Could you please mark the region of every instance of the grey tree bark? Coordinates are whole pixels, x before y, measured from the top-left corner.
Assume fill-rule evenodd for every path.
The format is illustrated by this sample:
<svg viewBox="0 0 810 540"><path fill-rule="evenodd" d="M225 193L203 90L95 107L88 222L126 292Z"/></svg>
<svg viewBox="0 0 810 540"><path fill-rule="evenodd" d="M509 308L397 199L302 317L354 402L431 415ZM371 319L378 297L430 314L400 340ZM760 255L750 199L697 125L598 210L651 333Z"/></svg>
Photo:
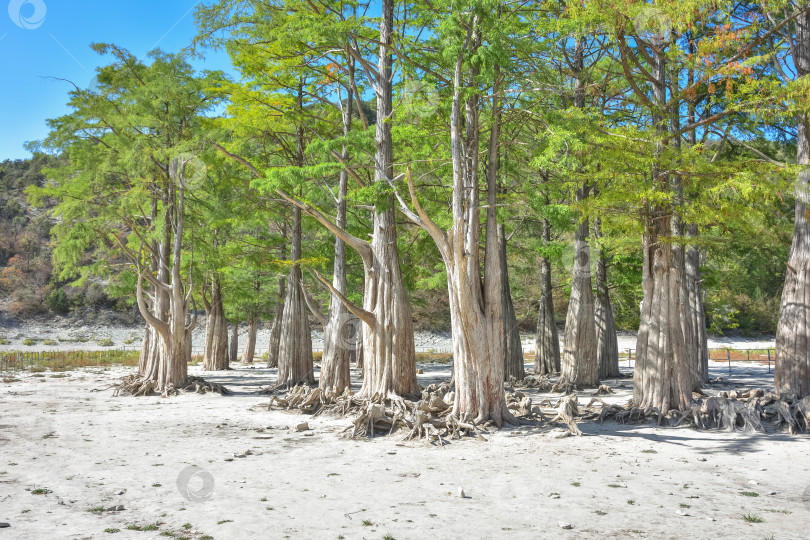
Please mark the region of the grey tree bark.
<svg viewBox="0 0 810 540"><path fill-rule="evenodd" d="M590 250L587 239L589 234L589 224L587 219L579 224L575 233L575 250L572 274L572 286L566 320L560 378L557 385L563 387L568 385L579 388L584 387L599 386L599 373L597 361L597 342L595 318L595 302L592 287L590 264ZM580 200L588 195L584 188L577 194Z"/></svg>
<svg viewBox="0 0 810 540"><path fill-rule="evenodd" d="M344 389L351 386L350 365L355 347L355 335L357 318L350 314L347 308L336 294L331 294L330 299L328 321L324 329L324 345L319 382L319 388L324 391L342 393ZM332 286L341 295L346 295L346 243L337 235L335 241L334 262ZM345 167L340 174L337 201L337 212L335 224L342 229L346 229L346 198L349 176ZM353 105L353 88L349 85L347 98L342 109L343 131L344 137L348 136L351 128ZM349 79L354 81L354 61L349 59ZM341 158L345 162L348 158L348 148L344 145Z"/></svg>
<svg viewBox="0 0 810 540"><path fill-rule="evenodd" d="M231 337L230 335L228 354L229 362L236 362L238 353L238 332L239 324L235 321L232 326Z"/></svg>
<svg viewBox="0 0 810 540"><path fill-rule="evenodd" d="M227 370L229 368L228 361L228 343L227 322L225 318L220 284L216 277L212 276L210 289L211 297L209 301L203 292L202 297L207 317L203 369L207 371Z"/></svg>
<svg viewBox="0 0 810 540"><path fill-rule="evenodd" d="M268 351L268 359L267 366L271 368L278 367L278 354L280 342L281 330L281 323L283 316L286 293L286 276L280 275L278 279L277 295L273 321L271 327Z"/></svg>
<svg viewBox="0 0 810 540"><path fill-rule="evenodd" d="M600 246L600 252L597 262L595 308L595 322L597 338L597 363L600 380L620 377L618 343L612 306L610 299L607 276L610 258L604 246ZM594 224L594 235L597 240L601 237L601 221L597 219Z"/></svg>
<svg viewBox="0 0 810 540"><path fill-rule="evenodd" d="M348 310L363 321L363 358L364 380L358 397L362 399L377 399L397 396L414 397L419 395L420 389L416 380L415 355L411 310L401 273L397 242L394 196L389 196L387 204L376 207L373 212L371 243L366 242L351 235L317 210L280 192L282 196L298 208L302 209L357 251L363 261L365 282L362 307L355 306L327 281L321 280L344 304ZM374 86L377 102L376 143L374 182L391 182L393 178L393 150L391 132L393 77L393 62L391 48L393 41L393 0L383 0L381 4L380 41L378 67Z"/></svg>
<svg viewBox="0 0 810 540"><path fill-rule="evenodd" d="M248 322L248 333L247 333L245 345L241 359L241 363L252 363L254 359L256 347L257 335L259 321L258 317L252 317Z"/></svg>
<svg viewBox="0 0 810 540"><path fill-rule="evenodd" d="M300 265L302 233L301 228L301 209L293 207L293 221L291 233L291 258L293 265L289 273L288 282L289 286L286 294L280 328L280 339L278 357L278 385L290 388L299 384L311 384L315 382L314 376L311 337L306 302L302 287L302 278Z"/></svg>
<svg viewBox="0 0 810 540"><path fill-rule="evenodd" d="M485 254L483 280L479 258L480 234L479 170L477 149L479 142L478 95L465 91L475 87L476 70L473 66L464 78L464 53L460 51L456 60L453 79L453 99L450 120L453 178L452 205L453 225L448 232L439 228L420 205L409 170L407 177L413 212L397 192L400 209L408 218L428 232L436 244L446 266L454 353L453 378L456 390L452 413L456 418L477 423L491 421L499 427L504 422L515 423L516 419L506 406L503 381L505 350L500 244L497 231L497 188L496 175L488 174ZM478 13L461 14L462 23L468 27L463 50L474 51L481 45ZM496 118L490 132L489 156L490 164L498 157L499 123ZM493 111L499 111L501 98L498 75L493 90ZM462 121L462 93L468 96L464 103L465 116Z"/></svg>
<svg viewBox="0 0 810 540"><path fill-rule="evenodd" d="M506 381L513 376L517 381L525 378L524 360L521 340L509 284L507 260L505 226L501 223L498 227L498 234L500 245L499 259L501 272L501 287L502 307L504 326L504 352L505 364L504 377Z"/></svg>
<svg viewBox="0 0 810 540"><path fill-rule="evenodd" d="M794 232L782 297L776 336L775 388L777 392L801 398L810 395L810 166L810 117L801 114L797 119L797 163L801 168L796 180ZM794 62L798 77L807 77L810 72L810 14L804 13L797 16L795 39L793 45ZM807 9L807 2L801 2L797 9Z"/></svg>
<svg viewBox="0 0 810 540"><path fill-rule="evenodd" d="M557 385L563 388L567 386L580 387L599 386L599 374L597 362L597 341L594 311L595 307L590 266L590 250L588 242L589 230L589 223L586 218L579 225L575 234L575 250L572 274L572 285L565 325L564 342L560 376ZM578 108L585 108L584 49L583 38L577 36L574 53L573 75L575 84L574 91L574 105ZM589 194L587 183L577 191L577 200L584 200Z"/></svg>
<svg viewBox="0 0 810 540"><path fill-rule="evenodd" d="M634 405L645 410L657 410L664 414L671 409L687 410L690 406L693 381L690 371L689 358L685 350L685 339L680 317L684 307L682 295L681 275L671 237L673 210L671 205L655 204L646 209L644 219L645 230L642 239L644 263L642 275L643 302L636 350L637 356L634 373ZM663 110L667 101L666 82L666 62L662 48L656 48L653 53L655 63L653 73L655 80L653 87L656 106ZM659 192L672 193L668 175L653 166L652 181ZM653 122L659 134L666 132L666 119L659 111L653 115ZM658 152L664 150L659 142Z"/></svg>
<svg viewBox="0 0 810 540"><path fill-rule="evenodd" d="M148 379L141 376L131 389L136 393L145 385L166 395L175 388L184 385L187 380L187 366L190 359L190 348L187 343L196 324L196 317L188 325L189 302L193 300L193 285L190 281L187 286L181 276L183 245L185 189L184 169L186 164L183 159L174 159L170 165L170 175L173 182L172 189L167 190L164 202L166 215L167 230L165 237L171 237L171 250L167 251L164 245L160 247L160 254L171 255L171 263L166 265L168 277L168 281L161 281L147 269L139 269L136 293L136 298L139 310L146 321L155 331L158 337L159 355L156 366L148 366ZM143 279L148 280L154 289L166 291L168 297L167 320L162 320L154 315L147 305L143 288Z"/></svg>
<svg viewBox="0 0 810 540"><path fill-rule="evenodd" d="M709 381L708 366L709 355L708 350L708 340L704 307L703 292L701 282L700 263L701 255L700 250L697 246L691 245L686 249L686 260L685 264L686 278L686 283L688 294L688 307L691 320L691 328L693 332L693 338L692 343L695 348L694 367L694 376L698 381L700 386L705 384ZM687 227L687 235L693 238L698 236L698 226L690 223Z"/></svg>
<svg viewBox="0 0 810 540"><path fill-rule="evenodd" d="M538 314L537 333L535 344L535 374L544 375L561 372L560 348L560 343L554 314L553 299L552 295L553 291L551 276L551 266L548 257L544 256L540 260L540 270L541 292ZM545 246L550 242L550 223L544 218L542 222L542 238Z"/></svg>

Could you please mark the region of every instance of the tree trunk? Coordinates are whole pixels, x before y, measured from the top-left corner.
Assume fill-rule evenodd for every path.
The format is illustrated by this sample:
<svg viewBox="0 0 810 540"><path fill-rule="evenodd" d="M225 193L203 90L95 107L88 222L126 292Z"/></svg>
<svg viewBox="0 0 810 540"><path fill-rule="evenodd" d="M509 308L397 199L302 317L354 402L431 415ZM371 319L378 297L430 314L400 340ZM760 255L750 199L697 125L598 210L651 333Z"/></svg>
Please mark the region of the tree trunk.
<svg viewBox="0 0 810 540"><path fill-rule="evenodd" d="M277 295L273 321L271 327L268 351L268 359L267 366L270 368L278 367L278 359L281 331L281 322L283 317L286 294L286 277L282 275L278 279Z"/></svg>
<svg viewBox="0 0 810 540"><path fill-rule="evenodd" d="M634 405L648 411L654 409L664 414L673 408L687 411L690 405L693 380L690 373L681 316L684 309L680 268L672 241L672 221L673 213L671 205L657 204L649 207L644 214L645 230L642 238L644 262L642 274L643 299L636 351L637 356L634 374ZM658 81L654 86L655 102L663 109L667 101L666 84L666 65L663 52L657 48L654 52L654 74ZM654 165L651 177L656 190L661 193L672 194L669 179ZM659 135L666 131L665 118L657 112L652 119ZM656 153L664 151L659 142Z"/></svg>
<svg viewBox="0 0 810 540"><path fill-rule="evenodd" d="M258 327L259 321L258 316L250 319L248 326L248 332L245 345L241 359L241 363L253 363L255 353Z"/></svg>
<svg viewBox="0 0 810 540"><path fill-rule="evenodd" d="M589 229L588 219L579 224L575 234L575 251L573 269L572 287L566 319L561 374L557 384L578 387L599 386L599 373L597 361L597 341L594 308L595 310L590 267L590 251L588 243ZM575 41L574 62L574 103L577 108L585 108L584 38L577 36ZM589 189L586 184L577 191L577 201L587 198Z"/></svg>
<svg viewBox="0 0 810 540"><path fill-rule="evenodd" d="M232 330L230 339L229 344L229 351L228 355L229 359L229 363L237 361L238 349L238 334L239 324L235 321L232 326Z"/></svg>
<svg viewBox="0 0 810 540"><path fill-rule="evenodd" d="M279 371L277 380L279 384L290 388L299 384L311 384L315 382L313 368L313 362L311 338L306 302L302 288L302 278L300 265L302 233L301 228L301 211L297 207L293 209L293 222L291 238L291 252L293 265L289 274L289 285L285 299L280 328L280 340L278 356Z"/></svg>
<svg viewBox="0 0 810 540"><path fill-rule="evenodd" d="M607 275L609 259L604 247L601 247L597 266L595 308L595 317L597 340L597 362L600 380L620 377L618 344L612 307L609 294ZM597 219L594 224L595 236L598 240L600 234L600 223Z"/></svg>
<svg viewBox="0 0 810 540"><path fill-rule="evenodd" d="M324 344L319 383L320 390L342 393L344 389L351 386L350 364L355 349L357 328L359 327L359 320L351 315L337 294L332 294L330 298L328 322L324 329ZM346 295L346 244L338 235L335 240L334 264L332 285L339 294ZM342 229L346 228L346 197L348 186L348 172L344 167L340 174L338 191L336 225ZM348 136L351 128L353 93L350 86L345 106L342 111L344 137ZM354 61L349 59L349 81L354 79ZM344 144L341 155L344 161L348 159L348 150Z"/></svg>
<svg viewBox="0 0 810 540"><path fill-rule="evenodd" d="M503 382L505 349L500 251L497 227L497 169L500 109L499 80L497 73L493 90L493 124L490 132L485 255L482 281L479 252L480 236L479 168L477 159L479 139L478 96L472 93L465 102L466 118L462 122L461 111L462 88L475 85L476 68L471 68L467 79L462 81L464 54L460 52L456 60L453 81L453 100L450 118L451 154L453 169L452 209L453 225L449 231L441 230L420 205L410 173L406 176L415 214L400 198L400 211L429 233L436 244L446 266L453 341L453 375L455 394L452 414L461 420L482 423L492 421L496 426L517 421L506 406ZM466 22L473 30L466 34L463 50L474 51L481 45L478 15L473 13Z"/></svg>
<svg viewBox="0 0 810 540"><path fill-rule="evenodd" d="M227 322L225 318L220 285L216 278L212 278L211 289L211 300L207 304L207 318L203 370L210 371L225 370L229 369L228 360L228 345Z"/></svg>
<svg viewBox="0 0 810 540"><path fill-rule="evenodd" d="M548 257L542 256L540 262L541 294L540 298L535 347L535 374L544 375L560 372L561 368L560 353L560 345L554 312L552 293L551 266ZM550 226L548 220L543 218L542 239L546 247L550 241Z"/></svg>
<svg viewBox="0 0 810 540"><path fill-rule="evenodd" d="M376 208L373 223L370 260L365 261L365 280L363 308L374 315L373 324L363 327L364 378L360 396L366 398L378 396L418 396L420 389L416 381L415 354L411 309L402 278L398 251L394 199L390 195L385 209ZM377 82L376 163L374 178L375 183L387 182L393 179L393 145L391 133L393 76L391 46L393 42L393 0L383 0L380 28L380 41Z"/></svg>
<svg viewBox="0 0 810 540"><path fill-rule="evenodd" d="M689 246L686 251L686 283L688 294L688 306L693 334L693 345L696 349L696 353L693 359L696 363L693 367L694 377L698 380L700 385L707 383L709 378L708 373L708 344L700 269L700 249L696 246ZM687 235L695 238L698 234L698 226L690 223L687 227Z"/></svg>
<svg viewBox="0 0 810 540"><path fill-rule="evenodd" d="M505 365L504 380L514 377L517 381L525 378L524 360L522 346L509 284L507 260L505 227L502 223L498 228L498 235L500 244L499 257L501 277L501 292L504 329L504 351Z"/></svg>
<svg viewBox="0 0 810 540"><path fill-rule="evenodd" d="M355 350L353 351L355 366L356 370L357 369L363 370L363 360L364 356L363 347L363 327L362 322L358 320L355 326L356 331L355 338Z"/></svg>
<svg viewBox="0 0 810 540"><path fill-rule="evenodd" d="M590 266L590 250L587 240L589 232L588 219L579 224L575 234L575 250L571 292L566 319L561 375L558 384L579 387L590 387L599 385L599 373L597 361L597 342L594 306L595 302L593 293ZM578 196L580 199L586 196L583 188Z"/></svg>
<svg viewBox="0 0 810 540"><path fill-rule="evenodd" d="M782 298L776 340L775 388L777 392L801 398L810 395L810 166L810 115L800 115L797 119L797 164L801 167L796 183L794 232ZM796 17L796 28L794 62L798 77L807 77L810 72L810 14L806 13ZM807 4L803 2L800 7L806 8Z"/></svg>
<svg viewBox="0 0 810 540"><path fill-rule="evenodd" d="M411 310L401 273L397 242L394 195L389 195L386 203L375 206L372 224L372 241L368 243L353 236L330 220L316 209L279 191L282 196L297 208L305 211L358 252L363 261L365 283L362 309L352 304L328 282L322 281L346 306L348 310L363 321L363 359L364 379L358 398L365 399L419 396L420 390L416 380L415 355ZM374 183L388 183L393 181L393 150L391 134L392 102L392 60L393 0L383 0L380 33L379 61L375 86L377 101L376 146L374 176Z"/></svg>
<svg viewBox="0 0 810 540"><path fill-rule="evenodd" d="M136 297L139 310L146 321L157 333L159 352L156 365L146 366L148 374L139 376L139 384L153 384L154 389L166 395L175 389L184 385L187 380L187 366L190 359L190 349L189 342L196 320L187 325L186 320L189 314L189 299L193 298L193 288L190 282L187 288L181 279L181 273L184 221L184 187L183 168L186 164L181 159L172 160L170 168L173 189L166 194L163 202L166 214L166 226L162 245L158 249L161 260L157 276L153 275L150 269L139 270L136 292ZM166 307L167 319L163 320L152 312L146 304L143 281L146 277L155 289L159 289L164 294L158 294L158 299L169 299ZM154 313L161 313L163 306L157 305ZM168 264L169 253L173 261ZM169 278L161 280L161 276Z"/></svg>

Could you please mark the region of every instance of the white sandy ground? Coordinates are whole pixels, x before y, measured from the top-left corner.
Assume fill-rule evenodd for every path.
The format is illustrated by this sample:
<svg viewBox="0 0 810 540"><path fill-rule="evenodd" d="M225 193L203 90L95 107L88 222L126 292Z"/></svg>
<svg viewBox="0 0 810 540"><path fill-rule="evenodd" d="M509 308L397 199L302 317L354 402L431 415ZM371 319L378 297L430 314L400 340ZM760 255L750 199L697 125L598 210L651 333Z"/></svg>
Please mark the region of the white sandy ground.
<svg viewBox="0 0 810 540"><path fill-rule="evenodd" d="M88 326L78 326L63 321L52 325L29 323L22 325L0 327L0 337L10 342L0 344L0 352L12 350L37 351L80 350L100 350L112 348L139 349L143 335L143 327L109 326L98 325ZM711 336L708 341L709 348L757 349L774 348L774 336L744 337L732 335L728 336ZM449 331L417 331L414 336L417 351L452 352L452 337ZM205 322L202 316L193 333L193 354L202 354L204 346ZM257 359L266 352L270 334L270 324L265 324L258 330L256 354ZM620 352L636 348L636 332L620 331L617 336ZM524 332L521 337L524 352L533 354L535 336ZM313 327L312 334L313 349L320 350L323 346L323 335L319 329ZM241 325L239 333L239 353L244 348L248 327ZM108 347L98 345L101 340L110 340L113 344ZM32 339L37 342L29 346L23 343L25 339ZM561 329L559 333L561 345L564 333ZM44 340L50 340L55 343L45 345Z"/></svg>
<svg viewBox="0 0 810 540"><path fill-rule="evenodd" d="M393 436L354 441L337 436L350 422L345 418L305 416L266 408L270 398L255 392L275 381L275 370L241 366L229 372L203 373L197 366L190 371L232 388L234 396L184 394L174 397L114 397L107 387L134 368L87 368L65 373L4 373L22 381L0 384L0 521L12 524L0 530L0 539L148 539L170 531L178 537L227 539L278 538L309 539L458 538L745 538L807 538L810 527L810 437L806 435L732 433L641 425L581 423L583 437L552 438L552 427L503 428L484 442L468 439L439 448ZM735 364L730 381L709 389L773 387L765 366ZM213 480L210 498L197 502L186 499L177 486L178 476L191 464L205 471L191 480L184 493L199 493ZM428 364L419 378L423 385L446 378L450 366ZM607 401L624 402L631 391L632 379L607 380L618 392ZM157 523L158 531L127 531L126 526ZM712 375L728 377L725 364L712 364ZM123 510L92 513L89 508L124 506ZM292 426L307 420L311 430L297 433ZM754 513L762 523L746 523L741 515ZM42 496L32 493L37 488L52 491ZM573 526L566 531L558 526L561 521ZM757 497L740 495L742 491L758 493Z"/></svg>

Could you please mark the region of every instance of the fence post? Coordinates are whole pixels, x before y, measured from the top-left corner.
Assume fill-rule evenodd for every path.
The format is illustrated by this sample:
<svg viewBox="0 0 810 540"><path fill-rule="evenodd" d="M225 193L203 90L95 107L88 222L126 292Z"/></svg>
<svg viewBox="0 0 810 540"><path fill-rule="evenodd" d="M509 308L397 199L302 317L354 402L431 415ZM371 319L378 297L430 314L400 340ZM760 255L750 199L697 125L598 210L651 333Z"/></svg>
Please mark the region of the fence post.
<svg viewBox="0 0 810 540"><path fill-rule="evenodd" d="M747 361L750 362L750 349L748 349L746 350L747 354Z"/></svg>
<svg viewBox="0 0 810 540"><path fill-rule="evenodd" d="M768 358L768 373L772 372L771 371L771 358L770 349L767 350Z"/></svg>
<svg viewBox="0 0 810 540"><path fill-rule="evenodd" d="M731 374L731 366L730 353L730 349L727 348L727 352L728 370L729 374Z"/></svg>

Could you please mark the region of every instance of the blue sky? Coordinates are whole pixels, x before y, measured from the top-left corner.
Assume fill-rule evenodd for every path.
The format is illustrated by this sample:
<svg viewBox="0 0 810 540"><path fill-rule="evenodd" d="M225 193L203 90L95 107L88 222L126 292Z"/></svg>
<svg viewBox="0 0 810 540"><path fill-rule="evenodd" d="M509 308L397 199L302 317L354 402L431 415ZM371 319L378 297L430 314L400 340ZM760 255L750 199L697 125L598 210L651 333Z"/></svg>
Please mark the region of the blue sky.
<svg viewBox="0 0 810 540"><path fill-rule="evenodd" d="M116 43L142 58L156 46L173 53L188 45L195 34L193 7L200 2L191 0L0 0L0 124L0 160L27 157L31 155L23 148L24 142L43 139L47 134L46 119L57 117L67 112L67 93L72 88L67 82L52 80L47 77L67 79L82 87L89 86L95 74L95 67L108 63L110 59L99 56L88 47L92 42ZM208 59L194 63L200 69L231 69L225 53L209 53Z"/></svg>

